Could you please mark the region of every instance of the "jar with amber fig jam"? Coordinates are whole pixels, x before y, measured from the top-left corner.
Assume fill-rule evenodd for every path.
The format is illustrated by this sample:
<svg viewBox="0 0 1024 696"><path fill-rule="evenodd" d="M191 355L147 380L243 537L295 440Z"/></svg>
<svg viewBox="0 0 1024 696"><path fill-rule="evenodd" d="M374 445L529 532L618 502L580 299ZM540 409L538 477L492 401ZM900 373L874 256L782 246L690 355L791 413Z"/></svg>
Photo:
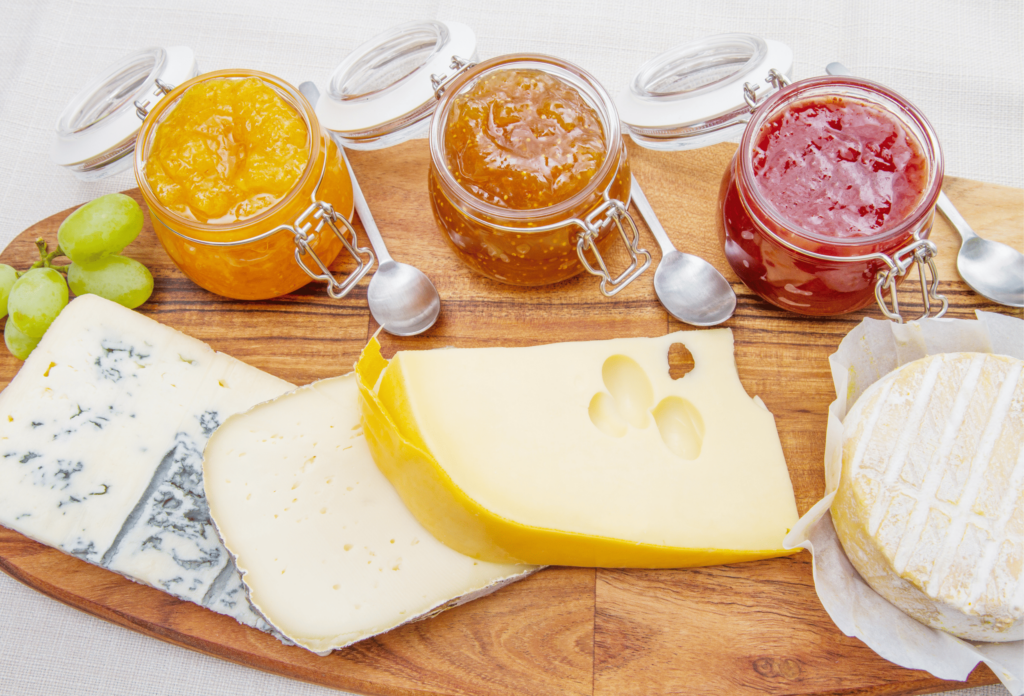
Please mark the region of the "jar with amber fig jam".
<svg viewBox="0 0 1024 696"><path fill-rule="evenodd" d="M445 85L430 130L431 161L428 182L431 205L437 224L459 258L476 272L500 282L526 286L556 283L586 271L602 278L600 289L607 297L617 293L650 266L651 254L640 248L638 231L627 210L631 181L628 159L614 105L604 89L585 70L553 57L517 53L470 66ZM629 259L624 270L613 274L604 258L615 242L624 245Z"/></svg>
<svg viewBox="0 0 1024 696"><path fill-rule="evenodd" d="M212 292L235 299L264 299L287 294L315 280L325 281L331 297L345 296L373 265L373 252L359 247L352 224L353 196L349 172L338 148L320 124L311 105L295 88L275 76L251 70L226 70L200 75L190 49L147 49L128 56L112 66L72 100L60 121L53 158L81 178L96 179L132 165L156 235L175 264L195 283ZM327 268L343 249L352 257L356 267L341 281Z"/></svg>
<svg viewBox="0 0 1024 696"><path fill-rule="evenodd" d="M902 323L897 288L915 264L920 276L924 316L943 316L949 304L937 291L936 246L928 239L943 178L943 159L935 132L920 111L897 93L867 80L843 77L817 77L789 84L792 53L784 45L745 34L728 34L676 48L646 64L617 102L634 140L642 146L667 150L691 149L742 136L736 153L723 175L718 205L718 231L728 264L740 279L763 299L786 310L811 316L830 316L854 311L876 303L887 318Z"/></svg>

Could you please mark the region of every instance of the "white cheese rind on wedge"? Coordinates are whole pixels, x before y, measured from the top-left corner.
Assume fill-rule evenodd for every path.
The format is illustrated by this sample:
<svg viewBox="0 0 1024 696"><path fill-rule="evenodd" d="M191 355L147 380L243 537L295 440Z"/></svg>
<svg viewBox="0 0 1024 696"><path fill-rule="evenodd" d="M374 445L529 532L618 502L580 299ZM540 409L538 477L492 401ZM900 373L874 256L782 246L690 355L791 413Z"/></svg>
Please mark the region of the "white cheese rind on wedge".
<svg viewBox="0 0 1024 696"><path fill-rule="evenodd" d="M273 626L294 642L321 655L494 590L536 570L534 566L492 564L463 556L440 543L418 524L371 458L362 432L355 377L350 375L314 383L228 419L209 440L204 457L204 478L212 516L243 577L252 603Z"/></svg>
<svg viewBox="0 0 1024 696"><path fill-rule="evenodd" d="M840 483L832 508L836 531L851 562L872 588L909 615L930 626L969 640L992 642L1018 641L1024 638L1024 368L1024 360L981 353L945 353L908 363L875 383L860 396L844 420L843 464Z"/></svg>
<svg viewBox="0 0 1024 696"><path fill-rule="evenodd" d="M287 391L294 386L213 350L205 344L131 310L90 294L75 299L64 309L0 397L0 523L48 545L261 628L267 628L245 601L237 574L209 519L201 477L201 453L210 434L229 415Z"/></svg>

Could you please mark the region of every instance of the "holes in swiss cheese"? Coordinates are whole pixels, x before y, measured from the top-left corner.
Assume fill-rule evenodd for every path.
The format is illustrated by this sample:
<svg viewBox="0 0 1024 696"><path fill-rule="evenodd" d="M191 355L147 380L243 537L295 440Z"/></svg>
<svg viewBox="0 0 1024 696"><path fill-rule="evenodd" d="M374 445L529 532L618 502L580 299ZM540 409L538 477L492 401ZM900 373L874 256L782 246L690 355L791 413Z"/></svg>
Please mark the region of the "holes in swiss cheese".
<svg viewBox="0 0 1024 696"><path fill-rule="evenodd" d="M693 356L683 343L673 343L668 352L669 376L674 380L680 379L694 369L695 363Z"/></svg>
<svg viewBox="0 0 1024 696"><path fill-rule="evenodd" d="M606 435L617 438L625 437L630 426L642 430L649 426L652 414L664 445L675 455L686 460L696 459L700 453L705 432L704 421L698 409L688 400L678 396L667 396L655 406L653 387L643 368L633 359L623 355L613 355L606 359L602 367L602 379L607 392L598 392L592 397L587 411L593 424ZM693 369L695 360L683 344L673 344L669 352L669 374L674 379L679 379Z"/></svg>

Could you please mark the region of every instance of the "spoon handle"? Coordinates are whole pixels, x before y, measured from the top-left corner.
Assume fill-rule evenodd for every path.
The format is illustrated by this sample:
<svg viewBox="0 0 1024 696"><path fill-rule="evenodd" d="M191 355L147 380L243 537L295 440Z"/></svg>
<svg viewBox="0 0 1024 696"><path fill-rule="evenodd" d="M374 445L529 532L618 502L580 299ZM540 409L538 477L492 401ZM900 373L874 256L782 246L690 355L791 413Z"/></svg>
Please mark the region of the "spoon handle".
<svg viewBox="0 0 1024 696"><path fill-rule="evenodd" d="M948 220L964 241L978 236L966 221L948 198L944 192L940 192L937 203L937 208Z"/></svg>
<svg viewBox="0 0 1024 696"><path fill-rule="evenodd" d="M339 149L345 162L351 181L355 208L369 240L377 255L378 261L378 267L392 260L377 226L371 214L352 167L342 146L338 144Z"/></svg>
<svg viewBox="0 0 1024 696"><path fill-rule="evenodd" d="M343 146L335 142L344 160L352 186L355 209L361 221L377 257L378 266L392 259L374 221ZM299 90L315 108L320 96L319 90L313 82L307 81L299 85Z"/></svg>
<svg viewBox="0 0 1024 696"><path fill-rule="evenodd" d="M663 257L676 250L663 227L655 214L638 181L633 176L632 181L631 194L633 201L636 205L654 236L661 249Z"/></svg>

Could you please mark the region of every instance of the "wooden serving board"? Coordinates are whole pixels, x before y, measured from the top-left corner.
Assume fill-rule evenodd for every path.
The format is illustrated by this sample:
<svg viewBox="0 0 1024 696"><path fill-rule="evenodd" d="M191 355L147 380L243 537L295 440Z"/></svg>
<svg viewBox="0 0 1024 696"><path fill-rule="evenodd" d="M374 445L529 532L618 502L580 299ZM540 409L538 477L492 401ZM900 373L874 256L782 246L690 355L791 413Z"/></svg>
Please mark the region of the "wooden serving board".
<svg viewBox="0 0 1024 696"><path fill-rule="evenodd" d="M814 593L809 554L749 563L688 570L625 570L550 568L483 599L321 658L222 616L58 552L0 526L0 568L35 589L79 609L162 640L245 665L299 679L368 694L597 694L604 695L689 693L774 694L909 694L964 687L890 664L835 627ZM522 290L476 276L456 259L435 228L427 196L428 147L421 139L380 152L352 152L351 161L394 257L422 268L438 287L443 303L440 321L424 336L402 339L381 335L387 357L399 349L450 346L523 346L559 341L658 335L689 327L671 318L657 301L652 286L653 269L614 299L601 297L595 277L583 276L549 287ZM749 394L760 395L776 418L801 515L822 495L826 410L834 396L827 357L864 316L882 318L877 308L834 319L805 318L773 308L750 293L727 267L714 227L719 181L735 146L728 144L693 152L657 153L630 146L633 170L678 248L710 259L730 279L740 298L735 316L725 324L734 330L739 375ZM345 300L332 301L317 283L272 302L239 302L215 296L196 287L172 265L148 225L126 253L146 263L156 279L155 293L139 311L270 373L299 384L347 372L377 326L366 308L366 279ZM984 235L1024 249L1024 191L949 178L945 190L966 217ZM1022 317L1024 312L987 303L959 280L955 270L957 239L943 219L937 219L934 238L940 247L941 290L951 301L950 317L973 318L975 308ZM55 243L57 228L70 209L26 229L0 256L0 261L23 269L34 260L36 237ZM7 384L21 364L0 349L0 382ZM972 673L968 685L995 683L992 672L982 665ZM919 292L905 290L902 304L920 312ZM653 237L643 228L644 245L660 258Z"/></svg>

